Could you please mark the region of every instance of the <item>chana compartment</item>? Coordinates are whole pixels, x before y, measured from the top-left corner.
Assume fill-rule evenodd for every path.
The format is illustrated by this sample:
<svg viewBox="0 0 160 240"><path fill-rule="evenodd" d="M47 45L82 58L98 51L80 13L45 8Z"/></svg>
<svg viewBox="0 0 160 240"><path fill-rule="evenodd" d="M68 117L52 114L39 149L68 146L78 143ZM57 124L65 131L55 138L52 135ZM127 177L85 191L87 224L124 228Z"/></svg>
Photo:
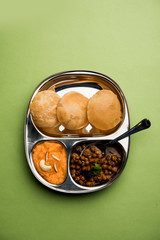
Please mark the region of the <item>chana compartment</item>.
<svg viewBox="0 0 160 240"><path fill-rule="evenodd" d="M122 167L123 163L124 156L124 152L120 144L115 144L111 146L106 148L104 152L102 152L99 148L98 149L94 143L91 144L89 148L84 148L90 143L88 142L84 142L86 143L81 143L76 145L73 150L71 155L70 162L70 169L71 175L74 181L78 184L83 186L92 187L102 185L111 181L120 171Z"/></svg>
<svg viewBox="0 0 160 240"><path fill-rule="evenodd" d="M32 151L32 159L35 167L37 171L40 175L43 178L48 182L52 184L58 185L63 183L65 181L67 174L67 154L66 149L62 143L55 141L44 141L35 145L35 146Z"/></svg>

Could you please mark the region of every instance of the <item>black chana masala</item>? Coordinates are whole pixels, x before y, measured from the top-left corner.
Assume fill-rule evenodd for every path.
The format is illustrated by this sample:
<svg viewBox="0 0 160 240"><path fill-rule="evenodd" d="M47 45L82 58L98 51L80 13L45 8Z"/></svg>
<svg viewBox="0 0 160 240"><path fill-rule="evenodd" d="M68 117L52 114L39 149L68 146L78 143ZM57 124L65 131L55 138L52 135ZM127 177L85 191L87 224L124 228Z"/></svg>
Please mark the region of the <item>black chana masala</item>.
<svg viewBox="0 0 160 240"><path fill-rule="evenodd" d="M85 149L82 155L81 154L86 145L82 144L84 145L77 145L74 149L71 155L70 167L71 171L71 175L75 182L81 185L89 187L100 185L101 185L112 180L114 176L118 173L121 167L122 163L122 158L120 154L112 147L107 148L105 153L102 153L100 149L98 149L95 145L91 145L89 148Z"/></svg>

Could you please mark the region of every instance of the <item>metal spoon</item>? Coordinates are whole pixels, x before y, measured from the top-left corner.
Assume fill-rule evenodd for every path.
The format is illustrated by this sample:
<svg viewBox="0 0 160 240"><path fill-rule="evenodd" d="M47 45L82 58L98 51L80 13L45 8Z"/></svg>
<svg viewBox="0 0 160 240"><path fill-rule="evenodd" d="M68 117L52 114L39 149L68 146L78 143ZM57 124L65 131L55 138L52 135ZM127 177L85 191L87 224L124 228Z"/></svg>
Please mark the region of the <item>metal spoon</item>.
<svg viewBox="0 0 160 240"><path fill-rule="evenodd" d="M104 154L106 147L110 146L111 145L112 145L120 140L133 134L137 132L141 131L150 127L151 126L151 122L147 119L143 119L143 120L133 127L134 128L129 129L129 130L118 137L106 143L98 142L92 143L86 146L81 153L82 156L84 152L84 151L92 145L94 145L102 151L102 154Z"/></svg>

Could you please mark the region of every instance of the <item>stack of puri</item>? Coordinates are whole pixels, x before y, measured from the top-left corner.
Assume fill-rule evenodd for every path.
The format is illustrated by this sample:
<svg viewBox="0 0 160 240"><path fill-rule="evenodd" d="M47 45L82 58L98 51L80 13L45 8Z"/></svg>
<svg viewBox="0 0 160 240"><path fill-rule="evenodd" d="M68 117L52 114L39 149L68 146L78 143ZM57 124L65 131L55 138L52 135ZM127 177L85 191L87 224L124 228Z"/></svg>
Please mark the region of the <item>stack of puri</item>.
<svg viewBox="0 0 160 240"><path fill-rule="evenodd" d="M65 94L60 98L58 94L53 90L45 90L37 93L30 105L30 111L34 124L39 128L45 133L50 135L67 134L76 134L83 135L88 134L86 128L90 122L92 128L89 133L89 134L102 133L111 132L115 130L122 120L122 111L120 102L116 94L115 94L110 90L100 90L89 99L83 95L75 91L71 91ZM62 124L64 130L60 132L59 128Z"/></svg>

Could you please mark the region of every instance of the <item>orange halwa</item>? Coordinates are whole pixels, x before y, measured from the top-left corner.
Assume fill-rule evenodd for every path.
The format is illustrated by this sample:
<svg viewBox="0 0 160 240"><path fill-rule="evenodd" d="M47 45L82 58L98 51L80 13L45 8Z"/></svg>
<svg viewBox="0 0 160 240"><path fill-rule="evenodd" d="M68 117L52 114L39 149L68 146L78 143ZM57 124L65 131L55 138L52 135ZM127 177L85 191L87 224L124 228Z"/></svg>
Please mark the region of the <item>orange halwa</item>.
<svg viewBox="0 0 160 240"><path fill-rule="evenodd" d="M67 172L67 155L65 147L60 143L59 142L51 141L43 141L45 142L38 143L34 148L32 152L32 157L34 165L39 174L47 181L50 183L58 185L64 182L66 178ZM45 160L45 165L50 166L52 168L47 171L42 170L42 168L40 166L40 162L41 160ZM55 159L54 157L55 155Z"/></svg>

